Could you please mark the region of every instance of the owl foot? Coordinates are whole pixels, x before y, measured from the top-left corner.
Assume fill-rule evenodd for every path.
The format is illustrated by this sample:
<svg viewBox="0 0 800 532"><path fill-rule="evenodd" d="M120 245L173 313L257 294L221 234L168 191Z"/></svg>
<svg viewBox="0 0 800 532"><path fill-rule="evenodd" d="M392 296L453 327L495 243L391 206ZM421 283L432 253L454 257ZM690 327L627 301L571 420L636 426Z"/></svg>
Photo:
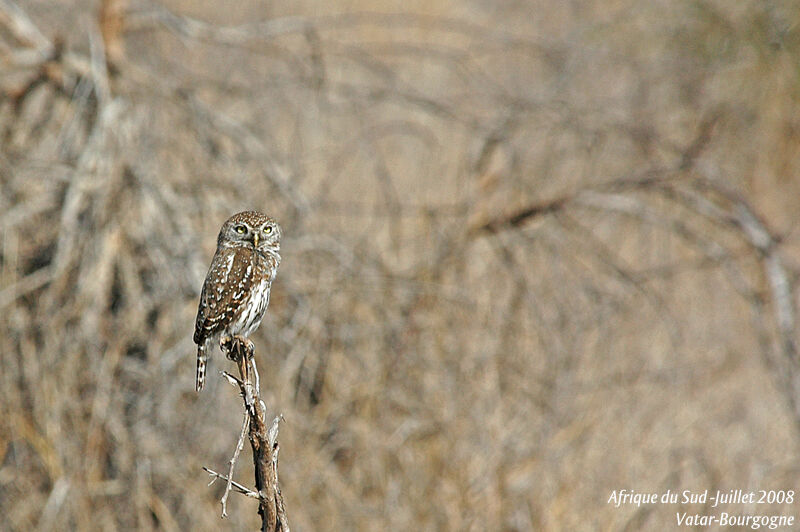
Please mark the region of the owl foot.
<svg viewBox="0 0 800 532"><path fill-rule="evenodd" d="M234 350L232 344L233 339L229 336L221 336L219 342L220 348L227 358L233 360L233 352Z"/></svg>
<svg viewBox="0 0 800 532"><path fill-rule="evenodd" d="M246 337L236 335L232 338L227 336L220 338L220 347L229 360L235 360L240 353L244 353L248 360L254 356L254 343Z"/></svg>

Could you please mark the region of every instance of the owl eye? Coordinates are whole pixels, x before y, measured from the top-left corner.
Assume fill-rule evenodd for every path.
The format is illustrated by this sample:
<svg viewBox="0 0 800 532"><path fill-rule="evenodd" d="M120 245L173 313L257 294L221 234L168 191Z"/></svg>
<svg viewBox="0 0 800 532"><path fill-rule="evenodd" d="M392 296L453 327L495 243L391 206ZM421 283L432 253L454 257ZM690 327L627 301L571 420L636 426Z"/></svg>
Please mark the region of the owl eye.
<svg viewBox="0 0 800 532"><path fill-rule="evenodd" d="M273 229L272 230L272 226L265 226L263 230L264 233L267 234L271 234Z"/></svg>
<svg viewBox="0 0 800 532"><path fill-rule="evenodd" d="M240 234L244 234L246 231L246 227L243 225L239 225L235 226L235 231Z"/></svg>

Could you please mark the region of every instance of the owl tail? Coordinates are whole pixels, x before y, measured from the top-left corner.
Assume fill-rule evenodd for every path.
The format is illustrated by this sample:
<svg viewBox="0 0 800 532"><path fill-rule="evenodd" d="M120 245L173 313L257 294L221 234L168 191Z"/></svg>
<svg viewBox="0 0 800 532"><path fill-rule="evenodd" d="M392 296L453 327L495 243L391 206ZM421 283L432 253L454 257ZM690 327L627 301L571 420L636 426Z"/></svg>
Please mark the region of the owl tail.
<svg viewBox="0 0 800 532"><path fill-rule="evenodd" d="M199 392L203 389L205 383L207 360L208 359L206 351L205 345L198 346L197 357L196 384L196 391Z"/></svg>

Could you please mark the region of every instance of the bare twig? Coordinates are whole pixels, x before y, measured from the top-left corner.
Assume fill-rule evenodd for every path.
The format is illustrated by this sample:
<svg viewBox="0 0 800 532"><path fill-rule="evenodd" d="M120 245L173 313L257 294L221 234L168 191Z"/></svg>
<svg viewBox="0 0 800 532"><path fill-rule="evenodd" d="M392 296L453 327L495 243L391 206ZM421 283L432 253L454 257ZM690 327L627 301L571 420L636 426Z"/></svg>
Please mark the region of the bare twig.
<svg viewBox="0 0 800 532"><path fill-rule="evenodd" d="M259 498L259 494L234 481L230 481L230 485L238 492L249 497L257 499ZM210 485L218 478L223 480L227 482L229 478L222 474L216 472L204 466L202 469L212 475L212 479L209 485Z"/></svg>
<svg viewBox="0 0 800 532"><path fill-rule="evenodd" d="M247 410L246 410L243 416L243 420L241 432L233 455L229 462L229 472L225 491L221 499L222 511L221 515L223 518L227 517L227 500L232 487L235 465L239 455L244 445L244 439L249 427L250 417Z"/></svg>
<svg viewBox="0 0 800 532"><path fill-rule="evenodd" d="M234 453L229 463L229 473L227 477L203 467L208 472L218 478L226 480L226 487L221 500L223 518L227 516L227 498L232 489L259 500L259 512L262 522L261 530L265 532L289 532L289 527L282 495L278 483L277 461L278 455L278 426L281 416L275 417L269 429L266 424L266 406L260 398L259 378L255 360L247 348L247 341L235 337L231 342L224 345L225 354L236 363L239 371L238 378L226 372L221 373L231 384L237 385L244 402L245 410L242 428ZM245 434L248 434L253 454L256 490L252 491L236 483L232 479L236 461L243 447Z"/></svg>

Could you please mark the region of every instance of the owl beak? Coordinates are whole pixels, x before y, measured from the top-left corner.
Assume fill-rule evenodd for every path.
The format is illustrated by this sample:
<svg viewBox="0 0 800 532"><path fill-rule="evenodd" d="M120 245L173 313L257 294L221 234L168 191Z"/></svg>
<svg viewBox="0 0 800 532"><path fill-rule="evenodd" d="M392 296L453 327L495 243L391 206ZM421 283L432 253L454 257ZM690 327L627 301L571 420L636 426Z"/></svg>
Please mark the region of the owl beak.
<svg viewBox="0 0 800 532"><path fill-rule="evenodd" d="M259 239L259 237L258 233L254 233L253 236L253 241L254 247L258 248Z"/></svg>

